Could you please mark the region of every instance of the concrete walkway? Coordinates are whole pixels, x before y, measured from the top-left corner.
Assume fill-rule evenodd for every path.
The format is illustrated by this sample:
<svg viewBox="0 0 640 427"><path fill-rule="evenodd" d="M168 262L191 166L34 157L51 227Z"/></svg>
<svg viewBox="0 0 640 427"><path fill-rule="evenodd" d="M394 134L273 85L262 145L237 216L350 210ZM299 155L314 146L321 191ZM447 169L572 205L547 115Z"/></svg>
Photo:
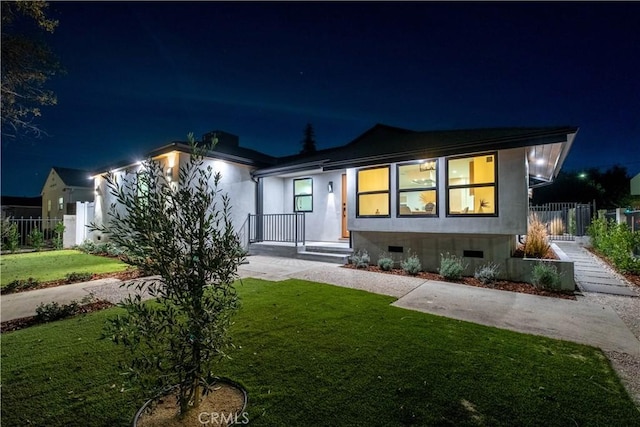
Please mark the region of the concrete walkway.
<svg viewBox="0 0 640 427"><path fill-rule="evenodd" d="M633 297L639 296L613 273L607 265L587 250L576 243L571 241L555 241L558 246L574 263L574 276L577 284L581 291L618 295Z"/></svg>
<svg viewBox="0 0 640 427"><path fill-rule="evenodd" d="M640 356L640 342L608 305L582 299L575 301L515 293L401 276L397 276L342 268L335 264L294 259L259 256L250 256L248 264L242 265L239 270L240 277L253 277L275 281L297 278L364 290L396 297L395 306L516 331L563 339L596 346L605 349ZM116 303L129 293L128 289L119 287L120 282L114 278L6 295L1 297L1 321L34 315L36 307L43 302L67 303L74 299L78 300L92 292L96 297Z"/></svg>

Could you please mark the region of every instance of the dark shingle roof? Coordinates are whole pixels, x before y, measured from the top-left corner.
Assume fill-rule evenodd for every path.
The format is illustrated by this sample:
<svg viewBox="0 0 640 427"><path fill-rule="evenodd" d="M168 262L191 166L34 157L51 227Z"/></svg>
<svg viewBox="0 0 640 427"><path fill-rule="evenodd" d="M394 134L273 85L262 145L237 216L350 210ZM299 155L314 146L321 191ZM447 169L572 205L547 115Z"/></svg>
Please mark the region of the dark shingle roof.
<svg viewBox="0 0 640 427"><path fill-rule="evenodd" d="M265 176L295 169L299 166L309 167L315 165L326 170L371 165L383 162L392 162L452 155L553 143L566 141L568 134L577 132L577 128L568 126L546 127L498 128L428 131L414 131L378 124L345 145L308 154L280 158L277 165L257 171L256 176Z"/></svg>
<svg viewBox="0 0 640 427"><path fill-rule="evenodd" d="M91 188L93 184L89 178L91 174L88 171L84 170L68 168L54 166L53 169L59 176L67 187L84 187Z"/></svg>

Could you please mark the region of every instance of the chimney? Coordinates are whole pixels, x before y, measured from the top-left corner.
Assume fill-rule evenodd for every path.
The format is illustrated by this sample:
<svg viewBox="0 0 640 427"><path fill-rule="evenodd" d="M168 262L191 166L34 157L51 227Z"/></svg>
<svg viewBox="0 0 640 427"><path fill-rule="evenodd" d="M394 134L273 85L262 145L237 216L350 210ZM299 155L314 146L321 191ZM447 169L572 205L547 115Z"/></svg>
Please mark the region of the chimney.
<svg viewBox="0 0 640 427"><path fill-rule="evenodd" d="M218 146L233 147L239 147L239 138L238 136L222 131L216 130L205 133L202 138L202 142L206 144L211 143L212 139L215 138Z"/></svg>

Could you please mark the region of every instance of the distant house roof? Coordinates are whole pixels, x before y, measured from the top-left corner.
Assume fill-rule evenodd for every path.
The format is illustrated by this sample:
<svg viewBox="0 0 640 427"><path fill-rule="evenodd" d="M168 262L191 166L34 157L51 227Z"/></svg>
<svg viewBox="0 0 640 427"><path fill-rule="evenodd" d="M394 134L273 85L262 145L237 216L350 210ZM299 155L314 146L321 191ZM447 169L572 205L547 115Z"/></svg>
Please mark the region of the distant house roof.
<svg viewBox="0 0 640 427"><path fill-rule="evenodd" d="M320 168L328 170L371 165L389 162L393 162L511 148L563 143L562 152L553 153L561 158L561 162L554 162L552 170L534 171L536 175L543 175L551 179L556 175L570 147L572 139L578 128L567 126L553 127L497 128L460 130L424 131L414 131L378 124L345 145L308 154L279 158L277 164L257 171L255 176L267 176L307 169Z"/></svg>
<svg viewBox="0 0 640 427"><path fill-rule="evenodd" d="M84 170L69 168L60 167L54 166L53 169L59 176L66 186L71 187L82 187L91 188L93 184L88 178L90 177L90 172Z"/></svg>

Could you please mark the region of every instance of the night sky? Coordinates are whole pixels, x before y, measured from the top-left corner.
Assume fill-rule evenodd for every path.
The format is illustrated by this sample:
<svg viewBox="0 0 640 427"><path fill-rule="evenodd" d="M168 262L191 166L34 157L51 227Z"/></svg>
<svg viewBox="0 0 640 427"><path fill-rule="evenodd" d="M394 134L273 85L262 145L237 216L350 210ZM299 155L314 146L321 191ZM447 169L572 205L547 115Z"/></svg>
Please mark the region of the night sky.
<svg viewBox="0 0 640 427"><path fill-rule="evenodd" d="M616 163L626 167L632 175L640 171L640 3L312 3L104 3L53 2L50 9L61 25L47 39L68 73L48 84L58 95L58 106L44 108L38 123L49 136L18 141L2 139L2 195L38 196L52 165L91 170L121 160L138 160L145 152L174 140L184 140L189 131L198 136L217 128L240 136L240 145L274 155L297 154L306 122L314 124L318 149L345 144L378 122L419 131L479 127L572 125L581 127L563 170L576 170L592 167L607 168Z"/></svg>

